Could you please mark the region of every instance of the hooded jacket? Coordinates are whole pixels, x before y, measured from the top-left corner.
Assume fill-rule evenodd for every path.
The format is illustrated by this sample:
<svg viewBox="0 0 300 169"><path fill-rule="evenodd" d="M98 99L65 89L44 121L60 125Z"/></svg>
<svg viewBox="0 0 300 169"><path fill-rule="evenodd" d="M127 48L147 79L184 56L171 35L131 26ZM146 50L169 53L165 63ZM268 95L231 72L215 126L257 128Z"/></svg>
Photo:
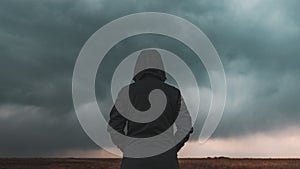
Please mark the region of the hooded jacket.
<svg viewBox="0 0 300 169"><path fill-rule="evenodd" d="M191 118L189 113L178 89L170 85L165 83L166 78L166 74L164 70L164 66L160 54L155 50L145 50L140 53L135 66L133 78L134 82L128 86L129 88L129 99L133 106L140 111L144 111L150 109L149 95L152 90L159 89L166 95L167 100L165 108L161 115L153 121L146 123L142 123L129 120L120 114L115 105L112 109L110 113L109 125L118 132L129 137L139 138L143 138L155 136L164 132L166 132L165 137L156 144L157 145L178 143L171 149L161 154L155 156L144 158L133 158L123 157L121 168L124 169L136 169L134 168L142 169L146 168L165 169L173 169L179 168L177 156L177 152L182 148L184 144L189 138L189 134L193 131L192 129ZM121 150L124 154L132 147L125 141L123 142L117 141L112 130L107 130L110 132L112 140ZM123 104L127 105L126 100L119 99L119 102L124 102ZM173 128L175 123L177 130L174 135ZM182 136L183 133L189 133L186 135ZM179 141L178 138L184 138ZM135 113L134 111L127 113ZM133 144L140 144L138 143L130 143Z"/></svg>

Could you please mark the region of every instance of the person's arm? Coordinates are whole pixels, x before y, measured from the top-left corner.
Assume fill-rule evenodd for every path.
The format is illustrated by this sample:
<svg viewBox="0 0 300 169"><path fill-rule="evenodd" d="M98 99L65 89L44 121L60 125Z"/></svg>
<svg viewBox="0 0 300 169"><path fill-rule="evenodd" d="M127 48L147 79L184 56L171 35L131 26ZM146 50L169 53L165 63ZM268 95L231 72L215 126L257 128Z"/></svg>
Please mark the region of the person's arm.
<svg viewBox="0 0 300 169"><path fill-rule="evenodd" d="M185 142L187 142L191 133L193 132L192 121L191 117L188 111L185 103L182 97L180 96L177 102L177 110L179 110L177 119L176 119L175 123L177 130L175 134L175 138L178 143L176 146L177 151L178 151L184 146Z"/></svg>
<svg viewBox="0 0 300 169"><path fill-rule="evenodd" d="M125 135L125 131L124 131L127 121L127 119L121 115L119 111L121 111L125 109L124 101L118 96L116 100L116 102L112 109L110 113L110 118L108 124L107 130L110 134L113 142L122 152L124 150L125 142L124 137L120 137L120 134ZM115 105L117 104L120 106L117 106L120 110L117 109Z"/></svg>

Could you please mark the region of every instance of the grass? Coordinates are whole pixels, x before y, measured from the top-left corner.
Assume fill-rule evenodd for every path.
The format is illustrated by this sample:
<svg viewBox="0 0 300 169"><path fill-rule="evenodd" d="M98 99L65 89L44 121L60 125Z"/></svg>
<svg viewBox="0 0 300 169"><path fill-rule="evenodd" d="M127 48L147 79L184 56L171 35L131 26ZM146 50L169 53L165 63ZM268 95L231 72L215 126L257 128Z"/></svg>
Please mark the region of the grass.
<svg viewBox="0 0 300 169"><path fill-rule="evenodd" d="M120 165L121 161L120 159L107 159L85 158L0 158L0 169L64 169L79 169L83 168L88 169L118 169ZM181 169L300 169L300 159L237 159L221 157L222 158L206 158L180 159L179 161Z"/></svg>

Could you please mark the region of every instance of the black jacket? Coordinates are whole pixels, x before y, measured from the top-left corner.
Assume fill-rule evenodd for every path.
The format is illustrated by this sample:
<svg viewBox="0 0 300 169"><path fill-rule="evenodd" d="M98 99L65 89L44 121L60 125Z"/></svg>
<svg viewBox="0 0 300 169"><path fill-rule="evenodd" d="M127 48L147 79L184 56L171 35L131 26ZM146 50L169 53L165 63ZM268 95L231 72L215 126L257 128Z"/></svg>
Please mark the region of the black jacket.
<svg viewBox="0 0 300 169"><path fill-rule="evenodd" d="M179 90L171 85L165 83L166 75L163 68L163 64L160 56L158 52L153 50L142 51L139 57L136 64L134 77L133 79L135 82L123 88L129 87L129 99L134 107L140 111L144 111L150 108L150 104L148 98L151 91L155 89L159 89L163 91L168 99L163 113L159 117L152 121L147 123L142 123L129 120L119 113L115 105L110 113L109 125L118 132L129 137L140 138L145 138L155 136L164 132L165 132L165 139L161 140L157 144L173 144L174 147L163 153L155 156L143 158L131 158L124 156L122 162L121 168L124 169L145 169L143 168L168 169L179 168L178 164L177 153L183 146L185 142L189 139L189 134L192 133L191 118L187 110ZM126 155L126 150L131 148L125 140L118 141L113 131L112 130L108 130L111 134L112 140ZM117 98L121 103L127 105L127 100ZM174 135L173 128L174 123L175 123L177 130ZM182 137L179 137L184 133L186 134ZM184 139L177 140L178 138L182 138ZM128 112L129 114L136 112ZM176 141L180 143L175 144Z"/></svg>

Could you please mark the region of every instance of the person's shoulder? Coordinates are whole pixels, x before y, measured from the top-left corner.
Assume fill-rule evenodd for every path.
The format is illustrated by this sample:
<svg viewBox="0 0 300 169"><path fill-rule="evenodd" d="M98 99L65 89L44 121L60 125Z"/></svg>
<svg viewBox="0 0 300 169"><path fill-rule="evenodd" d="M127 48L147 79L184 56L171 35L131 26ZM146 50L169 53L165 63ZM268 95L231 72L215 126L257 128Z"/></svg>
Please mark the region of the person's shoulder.
<svg viewBox="0 0 300 169"><path fill-rule="evenodd" d="M133 84L129 84L124 86L119 90L118 95L122 95L126 93L128 93L129 89L129 87Z"/></svg>
<svg viewBox="0 0 300 169"><path fill-rule="evenodd" d="M136 89L140 87L138 86L142 86L141 85L135 82L133 82L124 86L119 90L119 94L122 94L130 92L129 91L129 88L131 91L131 89L135 90Z"/></svg>
<svg viewBox="0 0 300 169"><path fill-rule="evenodd" d="M164 83L164 86L169 90L172 92L180 95L180 90L176 87L170 84L166 83Z"/></svg>

